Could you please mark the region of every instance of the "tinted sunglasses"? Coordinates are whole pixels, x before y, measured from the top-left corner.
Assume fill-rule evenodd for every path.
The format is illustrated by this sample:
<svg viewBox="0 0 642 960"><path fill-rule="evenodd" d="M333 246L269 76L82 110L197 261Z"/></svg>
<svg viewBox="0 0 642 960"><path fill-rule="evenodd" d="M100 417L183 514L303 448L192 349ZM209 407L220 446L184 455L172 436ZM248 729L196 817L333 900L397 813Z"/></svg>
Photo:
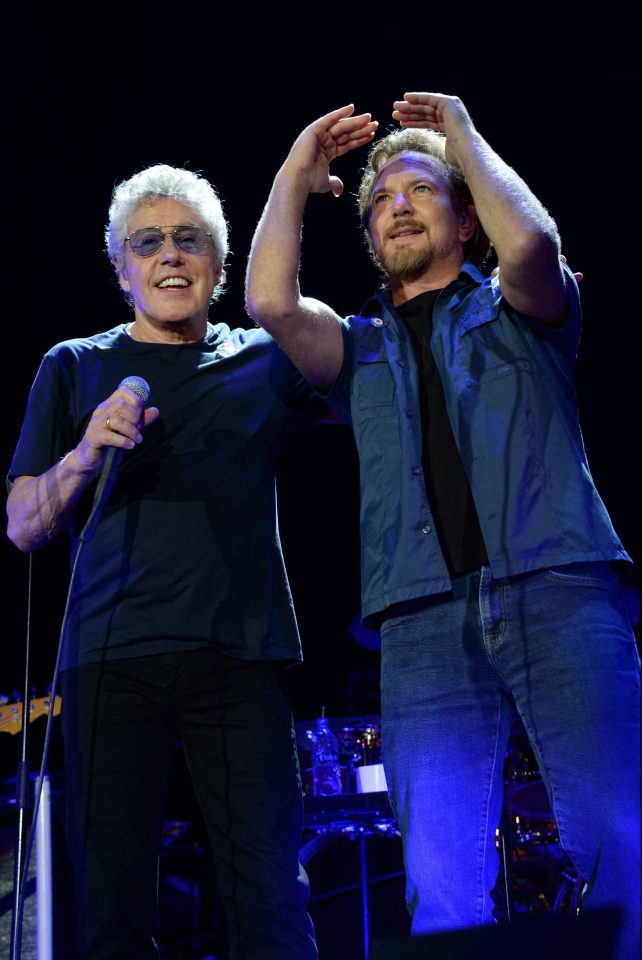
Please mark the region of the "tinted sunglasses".
<svg viewBox="0 0 642 960"><path fill-rule="evenodd" d="M149 227L136 230L129 236L125 238L134 254L141 257L148 257L158 252L161 248L167 236L171 236L177 246L189 254L202 254L207 247L211 235L199 227L188 225L178 225L172 230L166 232L157 227Z"/></svg>

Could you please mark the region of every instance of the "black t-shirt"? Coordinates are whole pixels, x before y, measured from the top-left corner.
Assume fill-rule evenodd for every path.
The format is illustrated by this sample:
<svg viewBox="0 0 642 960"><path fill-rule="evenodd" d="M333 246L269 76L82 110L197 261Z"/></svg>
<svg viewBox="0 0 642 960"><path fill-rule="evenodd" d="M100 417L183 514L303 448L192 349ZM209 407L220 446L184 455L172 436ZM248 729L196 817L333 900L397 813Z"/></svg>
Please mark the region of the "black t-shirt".
<svg viewBox="0 0 642 960"><path fill-rule="evenodd" d="M262 330L231 329L218 323L199 344L158 344L133 341L121 326L101 334L56 345L45 355L31 392L23 428L9 476L40 475L79 442L96 405L109 396L126 375L140 375L151 385L151 403L160 409L160 417L145 430L142 444L127 452L93 538L82 546L65 634L63 667L105 659L117 659L189 649L209 643L220 652L245 659L300 659L300 645L276 523L275 462L279 441L288 430L302 428L317 420L323 405L273 340ZM90 484L77 507L71 531L73 556L95 492Z"/></svg>
<svg viewBox="0 0 642 960"><path fill-rule="evenodd" d="M419 372L421 425L422 429L422 460L427 494L443 554L451 577L459 576L478 568L488 561L476 510L469 485L454 438L446 407L441 379L434 360L430 344L433 328L432 323L433 307L441 290L434 290L419 295L396 308L411 337Z"/></svg>

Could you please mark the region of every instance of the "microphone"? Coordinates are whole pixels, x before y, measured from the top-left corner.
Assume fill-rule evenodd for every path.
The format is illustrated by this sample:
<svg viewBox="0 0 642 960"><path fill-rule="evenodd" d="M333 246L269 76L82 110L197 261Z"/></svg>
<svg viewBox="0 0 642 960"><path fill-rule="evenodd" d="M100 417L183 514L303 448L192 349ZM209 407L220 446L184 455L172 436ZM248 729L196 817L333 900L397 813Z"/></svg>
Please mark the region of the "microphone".
<svg viewBox="0 0 642 960"><path fill-rule="evenodd" d="M131 375L123 379L119 385L119 387L127 387L139 397L143 404L147 403L150 397L151 392L150 387L146 380L141 377Z"/></svg>
<svg viewBox="0 0 642 960"><path fill-rule="evenodd" d="M86 542L93 537L105 503L109 497L119 471L123 457L126 451L122 448L109 446L107 451L96 489L92 506L89 516L79 537L79 541ZM149 384L141 377L131 375L124 378L117 388L126 387L136 394L144 404L148 402L151 392Z"/></svg>

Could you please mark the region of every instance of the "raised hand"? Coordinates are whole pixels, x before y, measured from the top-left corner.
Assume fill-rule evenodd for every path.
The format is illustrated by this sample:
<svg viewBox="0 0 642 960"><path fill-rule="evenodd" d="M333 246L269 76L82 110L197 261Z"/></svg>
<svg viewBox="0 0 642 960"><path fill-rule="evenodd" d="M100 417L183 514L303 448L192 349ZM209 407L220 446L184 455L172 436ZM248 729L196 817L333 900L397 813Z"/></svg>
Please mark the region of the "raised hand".
<svg viewBox="0 0 642 960"><path fill-rule="evenodd" d="M329 174L329 166L331 161L371 141L379 124L372 120L369 113L354 116L354 105L350 104L331 112L318 119L305 128L294 143L286 161L286 166L291 169L296 168L299 175L306 178L308 193L321 193L330 192L339 197L343 191L343 182L337 177Z"/></svg>
<svg viewBox="0 0 642 960"><path fill-rule="evenodd" d="M404 94L404 100L394 101L392 117L404 128L426 128L445 134L446 138L446 158L449 163L459 166L456 147L457 141L461 136L470 136L474 131L474 125L463 103L458 97L435 93L408 92Z"/></svg>

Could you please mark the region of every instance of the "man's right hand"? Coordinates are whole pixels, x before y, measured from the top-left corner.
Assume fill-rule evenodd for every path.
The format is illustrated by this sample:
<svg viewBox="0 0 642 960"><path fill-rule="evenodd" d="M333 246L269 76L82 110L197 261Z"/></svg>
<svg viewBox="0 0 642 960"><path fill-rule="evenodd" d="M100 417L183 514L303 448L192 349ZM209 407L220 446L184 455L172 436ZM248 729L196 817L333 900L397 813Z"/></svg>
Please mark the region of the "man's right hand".
<svg viewBox="0 0 642 960"><path fill-rule="evenodd" d="M95 408L81 441L73 452L80 468L89 471L101 469L107 447L111 446L129 450L142 442L142 429L157 419L159 412L157 408L151 406L143 411L141 399L126 386L119 386L113 394Z"/></svg>
<svg viewBox="0 0 642 960"><path fill-rule="evenodd" d="M290 174L305 178L308 193L323 193L330 192L339 197L343 191L343 183L339 178L329 174L329 166L331 161L371 141L379 123L372 120L369 113L354 116L354 105L350 104L329 113L318 119L305 128L293 144L284 166Z"/></svg>
<svg viewBox="0 0 642 960"><path fill-rule="evenodd" d="M327 114L308 125L296 139L276 177L267 203L254 235L246 276L246 308L249 316L270 333L306 379L319 390L328 391L341 371L344 356L342 327L338 315L326 303L301 295L298 277L301 248L301 229L305 207L310 193L332 193L339 197L343 191L343 182L329 172L331 161L371 141L379 124L368 114L354 115L354 106L350 104Z"/></svg>
<svg viewBox="0 0 642 960"><path fill-rule="evenodd" d="M143 440L141 430L159 417L159 408L152 407L142 410L142 400L127 387L119 386L112 395L96 407L79 444L46 472L38 476L21 476L16 478L7 500L8 536L21 551L32 552L46 545L71 524L78 501L93 476L101 470L108 447L131 449Z"/></svg>

